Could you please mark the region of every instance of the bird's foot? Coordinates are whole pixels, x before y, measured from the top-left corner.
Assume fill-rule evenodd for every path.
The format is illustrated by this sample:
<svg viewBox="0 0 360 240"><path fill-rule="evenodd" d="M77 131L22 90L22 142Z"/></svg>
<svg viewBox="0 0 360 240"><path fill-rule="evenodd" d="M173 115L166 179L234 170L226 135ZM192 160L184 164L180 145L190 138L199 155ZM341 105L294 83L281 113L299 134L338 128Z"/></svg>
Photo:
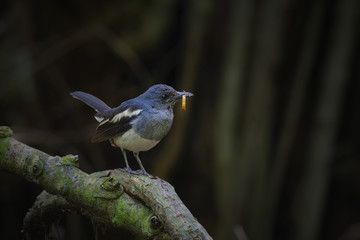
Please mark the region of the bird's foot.
<svg viewBox="0 0 360 240"><path fill-rule="evenodd" d="M144 170L138 169L140 170L132 171L132 174L139 175L141 175L146 176L150 178L155 179L155 177L148 173Z"/></svg>
<svg viewBox="0 0 360 240"><path fill-rule="evenodd" d="M129 174L137 175L141 175L146 176L152 179L156 179L157 178L153 176L145 171L140 169L138 170L133 170L130 168L125 168L121 170L126 170L124 171L128 172L129 176L131 175Z"/></svg>
<svg viewBox="0 0 360 240"><path fill-rule="evenodd" d="M155 179L155 177L148 173L144 170L140 170L141 174L150 178Z"/></svg>
<svg viewBox="0 0 360 240"><path fill-rule="evenodd" d="M129 167L124 168L124 169L127 173L128 171L129 177L130 175L131 174L136 174L136 171L133 170Z"/></svg>

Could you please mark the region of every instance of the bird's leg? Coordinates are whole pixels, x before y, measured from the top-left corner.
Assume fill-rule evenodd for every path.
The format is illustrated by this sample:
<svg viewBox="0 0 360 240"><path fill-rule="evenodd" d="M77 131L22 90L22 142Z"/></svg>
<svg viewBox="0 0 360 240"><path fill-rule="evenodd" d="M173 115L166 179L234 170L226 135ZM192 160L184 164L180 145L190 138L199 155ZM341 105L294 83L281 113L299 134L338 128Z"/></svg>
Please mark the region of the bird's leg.
<svg viewBox="0 0 360 240"><path fill-rule="evenodd" d="M141 161L139 157L139 153L133 152L133 154L137 161L141 169L143 175L150 176L152 175L148 174L143 166Z"/></svg>
<svg viewBox="0 0 360 240"><path fill-rule="evenodd" d="M132 170L129 165L128 162L126 152L124 149L120 148L123 154L126 165L126 171L128 171L129 175L132 171Z"/></svg>

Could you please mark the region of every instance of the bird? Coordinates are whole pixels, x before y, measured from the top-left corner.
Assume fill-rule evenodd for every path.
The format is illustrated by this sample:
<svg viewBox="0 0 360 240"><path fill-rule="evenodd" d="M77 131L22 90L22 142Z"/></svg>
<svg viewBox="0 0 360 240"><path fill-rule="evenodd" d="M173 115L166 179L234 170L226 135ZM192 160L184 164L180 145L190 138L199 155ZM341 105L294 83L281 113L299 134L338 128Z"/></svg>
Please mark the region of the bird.
<svg viewBox="0 0 360 240"><path fill-rule="evenodd" d="M94 135L91 139L91 142L100 142L108 140L113 147L117 147L121 149L126 166L125 170L129 173L138 173L130 168L127 158L126 151L132 152L141 169L140 173L144 175L151 176L145 170L139 157L139 152L147 151L154 147L167 135L171 128L174 116L173 111L173 107L180 99L185 98L192 97L193 93L183 91L179 92L170 86L163 84L157 84L150 87L147 91L136 97L122 102L119 106L112 108L98 98L88 93L80 91L75 91L70 93L71 96L85 103L96 111L95 118L99 123L97 127Z"/></svg>

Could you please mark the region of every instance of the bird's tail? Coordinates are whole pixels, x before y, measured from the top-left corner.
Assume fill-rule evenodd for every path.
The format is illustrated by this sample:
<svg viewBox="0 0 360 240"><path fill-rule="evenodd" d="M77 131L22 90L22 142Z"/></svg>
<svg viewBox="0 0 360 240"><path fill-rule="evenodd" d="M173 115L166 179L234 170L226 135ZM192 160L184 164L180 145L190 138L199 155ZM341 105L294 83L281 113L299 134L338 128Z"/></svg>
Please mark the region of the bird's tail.
<svg viewBox="0 0 360 240"><path fill-rule="evenodd" d="M98 112L102 112L111 109L110 107L101 100L98 98L90 94L84 92L78 91L76 91L69 94L73 96L73 97L85 103L89 106L93 108Z"/></svg>

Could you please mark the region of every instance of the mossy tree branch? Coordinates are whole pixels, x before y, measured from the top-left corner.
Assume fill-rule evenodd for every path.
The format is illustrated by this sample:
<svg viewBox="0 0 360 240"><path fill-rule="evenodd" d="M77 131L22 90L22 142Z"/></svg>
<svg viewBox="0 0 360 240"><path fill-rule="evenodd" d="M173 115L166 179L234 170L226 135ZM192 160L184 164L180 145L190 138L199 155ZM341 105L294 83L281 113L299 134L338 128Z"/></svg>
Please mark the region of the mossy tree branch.
<svg viewBox="0 0 360 240"><path fill-rule="evenodd" d="M32 209L28 213L24 221L24 231L30 232L33 220L50 215L45 213L53 209L68 210L77 210L89 217L93 222L129 230L144 238L171 239L212 239L181 201L170 184L158 178L155 179L140 175L130 175L126 172L121 170L110 170L88 174L78 169L78 160L76 156L70 155L62 157L56 156L54 157L19 142L11 137L11 130L6 127L0 127L0 169L14 173L42 186L49 193L42 193L38 198Z"/></svg>

